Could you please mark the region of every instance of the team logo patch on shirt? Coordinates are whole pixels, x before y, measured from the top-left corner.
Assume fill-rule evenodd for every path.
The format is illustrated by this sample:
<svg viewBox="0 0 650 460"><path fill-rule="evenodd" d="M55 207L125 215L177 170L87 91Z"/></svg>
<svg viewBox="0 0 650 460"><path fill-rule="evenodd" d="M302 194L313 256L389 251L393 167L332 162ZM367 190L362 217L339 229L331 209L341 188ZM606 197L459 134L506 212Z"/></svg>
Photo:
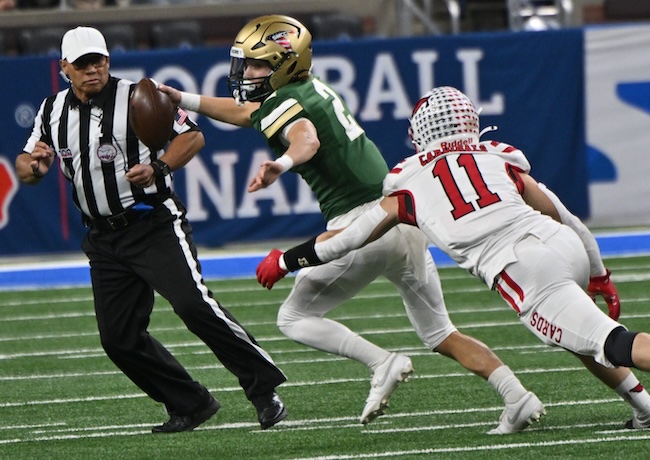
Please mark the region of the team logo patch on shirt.
<svg viewBox="0 0 650 460"><path fill-rule="evenodd" d="M97 150L97 155L99 159L102 163L109 163L113 162L117 155L117 149L111 144L101 144Z"/></svg>
<svg viewBox="0 0 650 460"><path fill-rule="evenodd" d="M280 31L275 33L268 36L265 40L270 40L275 42L284 48L288 52L293 52L292 46L289 40L289 35L295 35L295 31Z"/></svg>

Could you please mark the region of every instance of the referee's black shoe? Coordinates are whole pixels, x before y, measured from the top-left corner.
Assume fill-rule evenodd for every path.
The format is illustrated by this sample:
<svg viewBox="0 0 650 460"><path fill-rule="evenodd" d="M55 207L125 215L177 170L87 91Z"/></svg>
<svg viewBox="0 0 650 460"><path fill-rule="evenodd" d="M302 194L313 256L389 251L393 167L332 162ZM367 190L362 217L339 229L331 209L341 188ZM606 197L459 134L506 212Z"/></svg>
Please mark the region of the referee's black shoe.
<svg viewBox="0 0 650 460"><path fill-rule="evenodd" d="M259 422L262 430L266 430L281 421L287 417L287 411L282 401L276 392L273 392L256 397L252 401L257 410Z"/></svg>
<svg viewBox="0 0 650 460"><path fill-rule="evenodd" d="M191 431L195 428L215 415L220 408L219 402L210 395L210 400L207 406L201 410L195 413L187 415L183 415L171 414L169 420L163 424L152 428L152 433L173 433Z"/></svg>

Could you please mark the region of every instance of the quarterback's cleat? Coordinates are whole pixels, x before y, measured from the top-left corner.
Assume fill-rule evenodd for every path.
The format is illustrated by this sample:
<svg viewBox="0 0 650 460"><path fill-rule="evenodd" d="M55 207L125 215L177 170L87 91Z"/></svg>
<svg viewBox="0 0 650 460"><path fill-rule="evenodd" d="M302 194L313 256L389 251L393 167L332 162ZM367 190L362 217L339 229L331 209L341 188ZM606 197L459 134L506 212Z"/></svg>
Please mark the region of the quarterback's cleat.
<svg viewBox="0 0 650 460"><path fill-rule="evenodd" d="M410 358L402 354L391 353L387 360L376 369L372 378L371 385L371 389L361 416L360 421L364 425L370 423L380 416L384 414L389 404L389 399L398 386L400 382L407 381L414 370Z"/></svg>
<svg viewBox="0 0 650 460"><path fill-rule="evenodd" d="M512 404L507 404L499 419L500 422L498 426L486 433L492 435L500 435L521 432L533 423L539 421L542 416L546 414L545 407L535 394L531 392L527 392L520 400Z"/></svg>
<svg viewBox="0 0 650 460"><path fill-rule="evenodd" d="M627 429L638 429L636 430L645 429L650 429L650 415L646 418L641 419L637 413L633 418L626 422L625 427Z"/></svg>
<svg viewBox="0 0 650 460"><path fill-rule="evenodd" d="M183 415L171 414L169 420L161 425L152 427L152 433L173 433L191 431L215 415L220 408L220 405L218 401L211 396L207 406L203 409L193 414Z"/></svg>

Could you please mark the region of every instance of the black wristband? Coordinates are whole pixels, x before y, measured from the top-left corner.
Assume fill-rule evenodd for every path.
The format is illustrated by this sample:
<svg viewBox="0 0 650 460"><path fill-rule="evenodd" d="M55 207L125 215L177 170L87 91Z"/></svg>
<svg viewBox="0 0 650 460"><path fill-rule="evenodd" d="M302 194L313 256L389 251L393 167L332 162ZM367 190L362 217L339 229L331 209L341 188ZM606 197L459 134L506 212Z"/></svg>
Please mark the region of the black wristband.
<svg viewBox="0 0 650 460"><path fill-rule="evenodd" d="M292 248L284 253L284 260L288 270L292 272L308 266L319 265L323 263L318 257L315 252L316 236L306 242Z"/></svg>
<svg viewBox="0 0 650 460"><path fill-rule="evenodd" d="M168 165L163 161L159 159L152 161L151 165L154 170L154 175L156 178L163 177L168 175L172 172L171 171Z"/></svg>
<svg viewBox="0 0 650 460"><path fill-rule="evenodd" d="M154 177L158 178L163 176L162 169L160 165L155 161L154 160L151 164L151 166L153 169L154 173Z"/></svg>

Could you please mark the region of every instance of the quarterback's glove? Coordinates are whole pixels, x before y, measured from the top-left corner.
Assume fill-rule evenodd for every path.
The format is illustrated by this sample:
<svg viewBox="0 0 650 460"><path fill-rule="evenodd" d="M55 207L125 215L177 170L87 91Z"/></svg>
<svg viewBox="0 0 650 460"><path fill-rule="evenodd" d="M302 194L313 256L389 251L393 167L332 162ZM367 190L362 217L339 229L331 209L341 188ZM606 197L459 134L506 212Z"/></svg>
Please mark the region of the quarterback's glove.
<svg viewBox="0 0 650 460"><path fill-rule="evenodd" d="M620 315L620 299L616 288L610 278L611 272L608 268L605 275L591 277L587 290L587 292L594 301L596 300L596 295L602 296L606 302L609 310L609 317L617 321Z"/></svg>
<svg viewBox="0 0 650 460"><path fill-rule="evenodd" d="M257 279L260 284L270 290L276 282L285 277L288 272L280 267L279 262L280 257L282 257L283 252L278 249L273 249L259 264L256 270Z"/></svg>

